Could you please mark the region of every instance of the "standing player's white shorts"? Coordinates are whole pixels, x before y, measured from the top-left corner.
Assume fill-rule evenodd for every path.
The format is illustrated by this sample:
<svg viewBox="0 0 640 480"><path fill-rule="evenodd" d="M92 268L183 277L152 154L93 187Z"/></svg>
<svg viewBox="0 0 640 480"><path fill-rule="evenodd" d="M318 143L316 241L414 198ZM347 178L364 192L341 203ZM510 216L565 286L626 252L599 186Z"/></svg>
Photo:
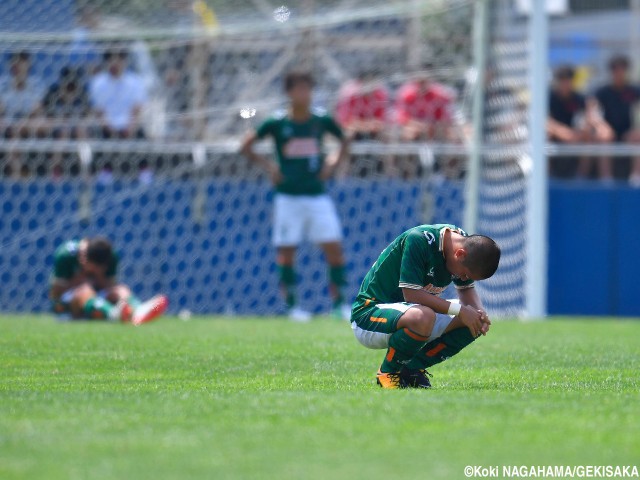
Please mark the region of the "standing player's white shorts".
<svg viewBox="0 0 640 480"><path fill-rule="evenodd" d="M305 240L315 243L325 243L338 241L342 240L342 227L334 203L328 194L314 195L292 195L276 193L274 201L273 244L277 247L296 246Z"/></svg>

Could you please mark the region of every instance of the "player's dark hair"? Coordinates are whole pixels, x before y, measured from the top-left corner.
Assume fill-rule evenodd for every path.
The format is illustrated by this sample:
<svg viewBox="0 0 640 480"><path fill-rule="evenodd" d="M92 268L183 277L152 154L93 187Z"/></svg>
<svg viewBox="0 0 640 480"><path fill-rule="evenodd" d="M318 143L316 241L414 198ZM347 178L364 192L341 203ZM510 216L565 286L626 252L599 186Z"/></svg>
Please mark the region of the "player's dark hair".
<svg viewBox="0 0 640 480"><path fill-rule="evenodd" d="M554 77L556 80L573 79L575 75L575 69L570 65L563 65L555 69L554 73Z"/></svg>
<svg viewBox="0 0 640 480"><path fill-rule="evenodd" d="M464 247L467 253L463 264L475 275L482 279L490 278L496 271L498 267L501 254L501 250L495 241L487 236L479 235L472 235L464 238Z"/></svg>
<svg viewBox="0 0 640 480"><path fill-rule="evenodd" d="M86 258L88 262L105 267L109 266L113 260L113 251L112 246L108 239L101 237L96 237L89 240L86 253Z"/></svg>
<svg viewBox="0 0 640 480"><path fill-rule="evenodd" d="M284 88L285 92L289 92L296 86L299 84L305 84L311 87L313 87L315 83L313 77L311 73L306 71L290 71L285 75L284 80Z"/></svg>
<svg viewBox="0 0 640 480"><path fill-rule="evenodd" d="M619 67L626 69L630 68L630 61L627 56L622 54L612 56L609 60L608 65L609 70L613 70Z"/></svg>

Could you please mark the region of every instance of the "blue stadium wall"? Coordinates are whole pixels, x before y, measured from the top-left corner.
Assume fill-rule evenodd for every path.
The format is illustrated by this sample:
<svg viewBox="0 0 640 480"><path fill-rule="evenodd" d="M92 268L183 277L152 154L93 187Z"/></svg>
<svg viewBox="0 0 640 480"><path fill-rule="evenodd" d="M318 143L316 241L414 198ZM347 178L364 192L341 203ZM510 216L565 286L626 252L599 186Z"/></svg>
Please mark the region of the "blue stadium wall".
<svg viewBox="0 0 640 480"><path fill-rule="evenodd" d="M640 287L637 279L640 272L640 190L624 186L605 186L565 182L551 184L549 203L549 248L548 309L551 314L640 316Z"/></svg>
<svg viewBox="0 0 640 480"><path fill-rule="evenodd" d="M122 256L121 279L129 283L144 298L160 291L170 294L172 312L185 308L197 313L273 314L283 312L277 289L277 277L273 262L274 252L270 244L272 195L268 184L260 182L215 179L199 181L157 181L149 186L130 181L86 188L80 180L0 181L0 311L48 311L47 286L54 248L66 239L102 234L112 238ZM640 256L637 252L640 235L640 190L569 183L553 183L550 188L549 231L549 310L550 314L611 315L640 316L636 275L640 272ZM430 197L434 203L425 209L425 183L388 180L375 181L353 179L330 185L330 193L336 201L344 225L346 253L350 272L349 295L355 295L360 280L383 248L402 230L426 221L460 223L463 190L461 183L441 183ZM306 307L320 313L329 309L325 267L318 249L306 244L299 252L300 299ZM193 210L198 189L206 194L201 217ZM81 198L89 204L89 221L82 220Z"/></svg>
<svg viewBox="0 0 640 480"><path fill-rule="evenodd" d="M272 195L270 186L264 182L227 179L159 181L147 186L133 181L85 187L80 180L0 181L0 276L3 286L0 290L0 311L48 311L47 288L55 248L65 240L99 234L111 238L122 257L119 277L144 298L163 291L169 295L173 313L185 308L197 313L273 314L284 312L278 293L273 249L270 244ZM403 230L432 219L424 216L424 183L387 180L376 181L351 179L330 186L330 193L335 200L343 223L349 271L349 295L355 295L360 281L385 246ZM298 254L299 294L302 305L316 312L328 311L330 307L326 269L320 252L315 246L303 245ZM462 185L458 183L440 184L437 198L459 206L462 202ZM460 208L450 209L439 221L460 222ZM197 190L206 194L201 216L194 208ZM82 221L81 197L90 203L90 221ZM447 210L437 203L429 210L443 212Z"/></svg>

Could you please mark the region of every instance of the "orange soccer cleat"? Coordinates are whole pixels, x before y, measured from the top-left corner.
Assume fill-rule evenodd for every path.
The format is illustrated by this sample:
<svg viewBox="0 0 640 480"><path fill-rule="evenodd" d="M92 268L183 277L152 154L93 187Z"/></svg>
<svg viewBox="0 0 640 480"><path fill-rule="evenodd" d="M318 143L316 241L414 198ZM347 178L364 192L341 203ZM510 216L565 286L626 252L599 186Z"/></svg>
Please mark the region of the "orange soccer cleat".
<svg viewBox="0 0 640 480"><path fill-rule="evenodd" d="M400 372L392 373L384 373L379 370L376 376L377 384L381 387L385 389L400 389L409 388L405 381Z"/></svg>

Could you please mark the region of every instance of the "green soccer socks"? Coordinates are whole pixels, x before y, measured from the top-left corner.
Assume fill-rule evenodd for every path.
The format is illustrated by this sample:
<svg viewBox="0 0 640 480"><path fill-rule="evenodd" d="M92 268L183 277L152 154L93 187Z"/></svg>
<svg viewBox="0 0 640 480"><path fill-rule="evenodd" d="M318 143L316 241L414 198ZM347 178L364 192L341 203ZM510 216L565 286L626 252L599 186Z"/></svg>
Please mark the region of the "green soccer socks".
<svg viewBox="0 0 640 480"><path fill-rule="evenodd" d="M380 368L381 373L391 373L398 372L418 354L425 345L427 341L427 337L422 336L412 331L407 328L403 328L392 334L389 340L389 347L385 358Z"/></svg>
<svg viewBox="0 0 640 480"><path fill-rule="evenodd" d="M471 334L468 328L462 327L446 333L439 337L425 344L415 356L405 365L407 369L418 370L423 370L442 362L448 358L456 354L465 347L472 343L475 339Z"/></svg>
<svg viewBox="0 0 640 480"><path fill-rule="evenodd" d="M290 308L294 306L296 302L296 275L293 266L287 265L278 265L280 285L284 295L287 307Z"/></svg>
<svg viewBox="0 0 640 480"><path fill-rule="evenodd" d="M112 312L115 307L109 302L99 297L93 297L86 302L83 308L83 312L85 317L91 319L107 319L111 317Z"/></svg>
<svg viewBox="0 0 640 480"><path fill-rule="evenodd" d="M329 266L329 276L331 293L333 298L333 304L334 308L344 304L344 289L347 284L346 277L346 270L344 265L340 265L338 266Z"/></svg>

